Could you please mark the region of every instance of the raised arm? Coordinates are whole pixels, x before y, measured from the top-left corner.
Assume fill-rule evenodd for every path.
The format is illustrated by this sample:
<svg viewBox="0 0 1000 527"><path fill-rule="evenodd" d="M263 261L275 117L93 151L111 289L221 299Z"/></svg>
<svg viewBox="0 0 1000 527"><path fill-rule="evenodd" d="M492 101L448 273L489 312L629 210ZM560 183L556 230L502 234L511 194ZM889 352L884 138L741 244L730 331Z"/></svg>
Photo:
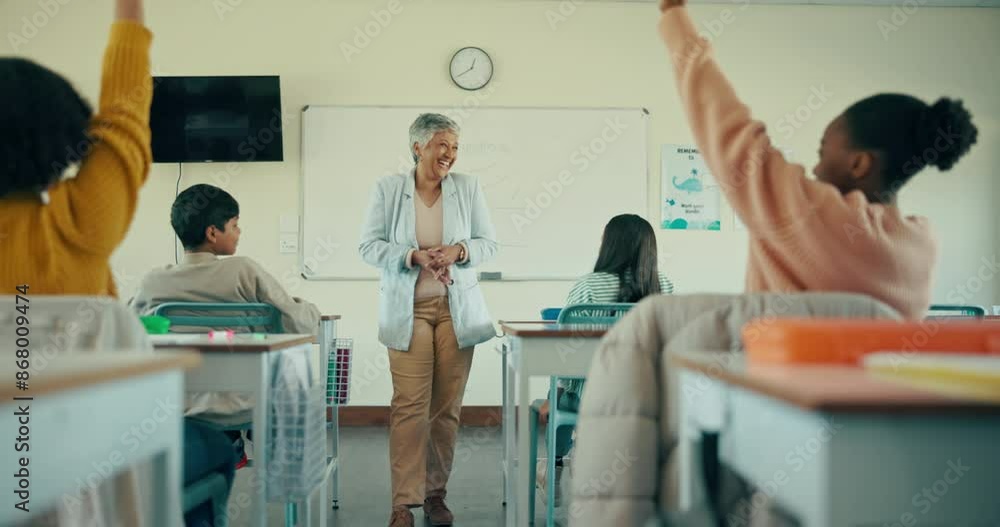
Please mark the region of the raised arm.
<svg viewBox="0 0 1000 527"><path fill-rule="evenodd" d="M773 147L762 122L753 120L750 109L742 102L714 59L710 44L700 36L682 0L662 0L663 13L659 28L673 63L678 90L695 139L709 167L736 213L747 225L750 231L759 236L775 234L786 237L789 231L816 212L820 204L835 214L848 214L847 206L834 187L806 178L804 167L787 162L781 153Z"/></svg>
<svg viewBox="0 0 1000 527"><path fill-rule="evenodd" d="M142 24L143 14L142 0L118 0L116 7L116 20L112 26L103 61L99 107L88 130L91 145L81 145L75 154L83 159L77 177L52 187L47 212L69 241L76 244L80 250L109 255L124 238L134 215L139 191L146 179L151 161L151 135L149 127L149 112L152 96L149 53L152 35Z"/></svg>

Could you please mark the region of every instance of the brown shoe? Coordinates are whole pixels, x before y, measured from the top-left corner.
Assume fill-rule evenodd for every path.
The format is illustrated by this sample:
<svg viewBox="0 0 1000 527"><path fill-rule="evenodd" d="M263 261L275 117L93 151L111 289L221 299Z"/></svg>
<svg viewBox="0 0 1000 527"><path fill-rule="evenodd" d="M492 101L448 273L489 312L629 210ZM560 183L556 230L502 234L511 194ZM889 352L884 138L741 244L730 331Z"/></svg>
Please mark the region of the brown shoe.
<svg viewBox="0 0 1000 527"><path fill-rule="evenodd" d="M438 527L445 526L451 526L455 520L453 515L444 502L443 497L433 497L425 499L423 507L425 515L429 520L432 526Z"/></svg>
<svg viewBox="0 0 1000 527"><path fill-rule="evenodd" d="M389 527L414 527L414 517L411 511L406 507L394 507L392 513L389 524Z"/></svg>

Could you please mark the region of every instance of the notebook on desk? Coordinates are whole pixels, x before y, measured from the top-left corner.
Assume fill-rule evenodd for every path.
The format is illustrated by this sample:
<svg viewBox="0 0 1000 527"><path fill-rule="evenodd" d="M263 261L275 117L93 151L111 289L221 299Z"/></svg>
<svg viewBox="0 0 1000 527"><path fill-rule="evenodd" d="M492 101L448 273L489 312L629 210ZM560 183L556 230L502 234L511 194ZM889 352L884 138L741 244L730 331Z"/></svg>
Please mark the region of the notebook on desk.
<svg viewBox="0 0 1000 527"><path fill-rule="evenodd" d="M1000 403L1000 355L964 354L937 354L933 353L907 354L900 352L884 352L867 355L863 360L863 365L866 369L883 378L908 384L919 388L948 394L957 397L964 397Z"/></svg>

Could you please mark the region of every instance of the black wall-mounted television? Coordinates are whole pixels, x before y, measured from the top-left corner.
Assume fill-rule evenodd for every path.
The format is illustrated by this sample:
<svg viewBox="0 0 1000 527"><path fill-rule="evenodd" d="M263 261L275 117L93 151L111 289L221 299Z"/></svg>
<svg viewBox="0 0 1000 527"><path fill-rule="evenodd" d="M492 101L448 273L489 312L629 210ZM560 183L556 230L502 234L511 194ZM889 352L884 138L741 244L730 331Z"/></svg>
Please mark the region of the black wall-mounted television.
<svg viewBox="0 0 1000 527"><path fill-rule="evenodd" d="M238 76L172 77L153 77L154 91L150 118L153 161L166 163L283 161L283 156L280 84L278 76Z"/></svg>

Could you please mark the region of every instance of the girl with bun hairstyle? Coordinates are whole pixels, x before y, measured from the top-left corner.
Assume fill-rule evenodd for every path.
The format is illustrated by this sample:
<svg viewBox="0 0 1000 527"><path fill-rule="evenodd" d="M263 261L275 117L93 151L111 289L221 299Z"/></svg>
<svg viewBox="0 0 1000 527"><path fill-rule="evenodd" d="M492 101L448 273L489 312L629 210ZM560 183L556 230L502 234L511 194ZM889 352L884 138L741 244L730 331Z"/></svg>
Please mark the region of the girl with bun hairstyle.
<svg viewBox="0 0 1000 527"><path fill-rule="evenodd" d="M750 292L837 291L866 294L895 308L908 319L922 319L928 307L937 253L936 239L926 218L904 215L897 206L896 193L906 182L929 165L948 171L977 141L977 130L961 101L943 98L931 105L906 94L879 94L856 102L830 123L823 136L813 179L807 177L803 166L789 163L772 145L762 122L753 120L749 108L742 103L712 55L710 43L700 37L683 0L661 0L660 34L667 45L681 99L698 146L728 200L751 234L746 289Z"/></svg>

